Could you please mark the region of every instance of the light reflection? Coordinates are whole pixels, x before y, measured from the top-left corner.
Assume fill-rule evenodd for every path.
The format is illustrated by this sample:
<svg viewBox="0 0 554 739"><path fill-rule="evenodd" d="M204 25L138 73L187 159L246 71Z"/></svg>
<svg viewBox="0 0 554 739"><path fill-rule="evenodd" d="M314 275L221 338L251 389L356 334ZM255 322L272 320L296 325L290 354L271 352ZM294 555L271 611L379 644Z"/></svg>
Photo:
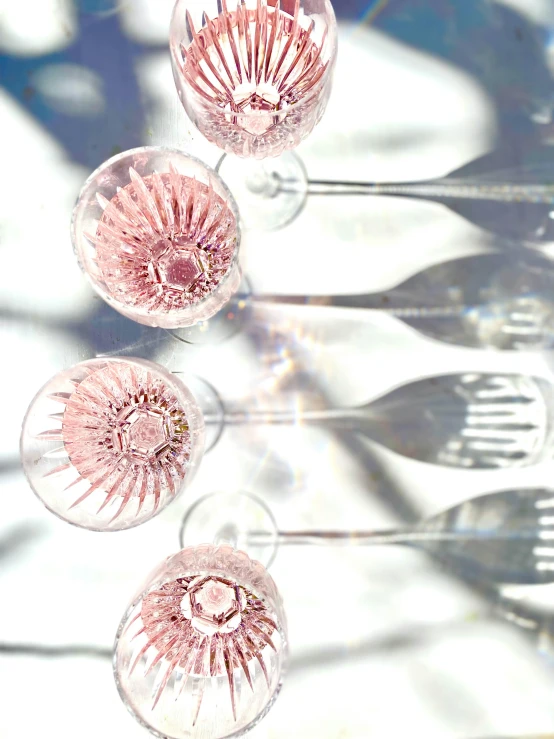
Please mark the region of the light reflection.
<svg viewBox="0 0 554 739"><path fill-rule="evenodd" d="M60 51L69 46L75 40L77 29L74 5L71 0L18 0L9 4L9 13L7 8L2 11L0 29L0 51L15 56L36 56L48 54Z"/></svg>
<svg viewBox="0 0 554 739"><path fill-rule="evenodd" d="M542 531L542 529L539 533L539 539L544 540L554 540L554 531Z"/></svg>
<svg viewBox="0 0 554 739"><path fill-rule="evenodd" d="M554 507L554 497L553 497L537 501L535 506L539 509L543 509L550 508Z"/></svg>
<svg viewBox="0 0 554 739"><path fill-rule="evenodd" d="M104 111L106 103L103 91L103 82L99 75L83 66L72 64L57 64L53 65L45 65L32 75L32 81L37 90L52 109L66 115L92 117L100 114Z"/></svg>
<svg viewBox="0 0 554 739"><path fill-rule="evenodd" d="M167 44L169 23L175 0L135 0L131 2L121 4L121 16L124 32L132 39L140 43L152 45Z"/></svg>
<svg viewBox="0 0 554 739"><path fill-rule="evenodd" d="M554 526L554 516L541 516L539 519L539 524L542 526Z"/></svg>
<svg viewBox="0 0 554 739"><path fill-rule="evenodd" d="M445 154L447 160L453 160L458 163L478 154L485 144L489 107L492 115L493 105L486 99L484 94L479 97L479 84L468 75L465 88L457 78L461 75L454 68L448 69L445 64L435 75L436 60L432 57L427 58L415 49L405 50L399 49L399 60L396 64L395 49L391 48L392 53L385 47L382 39L364 36L360 44L360 57L353 55L346 45L342 46L343 59L347 62L342 64L341 80L345 83L337 87L338 97L332 107L335 111L336 135L341 145L330 151L327 146L328 135L323 135L308 145L317 154L319 145L326 155L315 158L323 176L329 176L328 168L329 160L336 161L339 173L350 172L350 166L360 153L359 142L367 143L366 150L371 152L371 166L381 170L377 177L396 175L401 178L407 175L436 174L441 172ZM395 270L402 270L402 264L410 264L410 260L418 261L427 259L433 248L443 250L445 245L449 246L451 241L459 241L450 237L453 232L456 237L461 228L464 245L476 242L475 234L467 229L464 224L460 224L452 214L429 206L429 210L417 207L407 203L397 203L397 210L385 208L378 202L378 209L382 212L373 212L366 222L353 212L348 224L339 221L336 229L328 228L328 221L323 216L321 222L329 234L321 233L322 239L314 238L310 230L316 226L310 218L310 214L306 213L307 218L306 235L311 235L312 244L317 244L319 250L322 240L324 245L329 245L330 250L335 250L339 239L345 243L344 230L355 229L359 234L360 248L366 252L369 238L369 246L378 248L378 256L376 260L382 263L374 271L375 277L369 279L379 280L389 269L392 276ZM367 53L374 54L378 72L373 75L371 83L372 119L377 115L379 120L371 126L372 132L367 126L367 122L362 115L354 116L354 134L351 127L345 130L344 125L344 109L340 95L352 98L352 81L357 79L352 70L359 69L367 57ZM154 15L163 15L172 3L158 0L147 3L139 1L125 3L128 7L125 18L126 28L131 29L135 40L141 39L149 43L165 43L166 29L162 25ZM153 130L166 138L183 139L186 126L185 121L170 115L170 111L177 107L172 90L170 95L166 93L165 84L172 86L172 81L161 74L154 79L152 75L152 88L158 91L162 90L158 97L152 96L149 114L156 125L150 121ZM296 387L294 378L302 372L302 363L287 346L282 346L275 350L274 363L264 368L267 373L261 388L264 392L278 391L281 387L285 392L288 387ZM68 175L79 181L83 176L75 177L74 166L68 174L68 167L59 165L58 160L49 156L37 161L34 155L34 145L44 150L43 138L44 132L22 132L15 132L27 147L31 146L33 152L30 156L27 148L26 155L41 170L48 174L49 183L62 178L67 181ZM40 309L48 312L73 314L76 306L74 294L80 283L78 278L73 278L69 275L64 279L65 285L64 290L50 290L48 296L39 294ZM288 455L283 457L284 462L300 458L302 448L298 443L300 434L305 439L305 433L295 425L290 434L287 429L280 435L291 442L282 446L282 453ZM31 49L33 42L33 31L29 32L29 20L23 11L30 3L22 0L10 3L10 14L14 13L24 18L25 38L21 36L17 37L20 51L14 53L22 53L26 43ZM302 329L298 328L298 319L292 316L282 341L302 341ZM32 2L35 18L40 18L50 13L54 0L41 0ZM14 250L17 251L20 244L26 247L30 255L37 256L39 243L35 241L33 250L33 243L27 236L27 228L24 237L14 239ZM388 250L391 240L398 249L398 265L395 259L385 258L379 250L384 243ZM389 120L393 120L395 129L391 138L394 145L387 150L387 137L379 138L379 132L385 131L389 134L389 128L386 124ZM258 259L262 278L267 272L266 266L268 261L266 249L260 249ZM23 307L21 296L21 286L13 286L14 293L4 293L14 301L14 305ZM56 234L62 233L58 228L50 230L48 222L46 230L50 232L49 247L56 243L61 243ZM306 257L306 270L299 270L302 282L301 289L304 289L304 280L309 277L309 267L311 263ZM425 254L411 248L415 242L425 244L429 247ZM7 342L7 356L16 355L20 361L22 355ZM408 108L422 119L414 121L412 116L401 115ZM390 89L401 89L409 95L394 96L390 94ZM36 342L29 340L29 345L35 353L28 362L36 361ZM141 15L141 8L148 5L154 16ZM275 284L284 277L283 270L275 270ZM407 145L397 144L399 134L406 134ZM447 104L443 105L443 92L448 93L451 88L452 94ZM363 95L357 99L363 102L358 104L358 115L363 109L366 99ZM397 682L398 669L390 668L390 677L394 676L394 686ZM461 450L461 441L451 440L451 448ZM346 274L344 284L356 279L356 275ZM359 159L362 167L369 163L369 159L364 159L365 151ZM301 400L297 398L293 403L296 414L301 404ZM23 293L24 303L29 304L30 290ZM38 280L42 274L46 274L40 267L34 270ZM58 340L54 343L60 356L64 353ZM40 285L32 285L33 298L40 290ZM14 385L20 385L23 381L21 377L14 375ZM313 345L306 339L306 350L318 349ZM321 680L328 680L328 673L321 669ZM58 48L69 42L63 34ZM348 685L351 678L350 673L346 673L344 684ZM283 723L283 730L285 734L290 725L290 721ZM57 2L57 7L67 7L69 2ZM470 458L461 458L464 464L471 466ZM320 272L323 276L333 271L321 268ZM392 689L393 685L391 681L390 697L399 696ZM41 30L48 31L48 23L41 23ZM308 462L303 462L296 466L296 471L304 467ZM476 676L468 669L468 682ZM360 732L363 736L364 720L360 719ZM337 275L330 274L335 289ZM554 497L549 504L539 507L554 507ZM307 736L315 725L308 723ZM57 43L55 34L47 43ZM295 248L302 239L292 239ZM462 475L458 488L464 484L466 479ZM60 260L55 257L56 267L60 270ZM266 456L262 458L268 461L270 452L266 448ZM368 53L370 45L367 40L376 42ZM434 99L442 102L435 106L431 105ZM279 262L284 265L292 263L284 259ZM467 112L467 121L461 113L462 109ZM300 710L299 715L305 718L308 714ZM433 353L429 351L431 366L433 361ZM326 453L327 447L321 445L320 450ZM396 107L396 113L391 111L390 104ZM17 136L5 137L10 140L17 140ZM321 375L321 367L316 367L317 374ZM430 716L437 722L436 712ZM407 56L409 51L410 59L402 57L403 52ZM286 279L281 283L290 288ZM7 122L3 116L2 120L4 128ZM115 341L121 338L114 332ZM317 461L309 457L309 464ZM343 729L342 724L337 730L337 734ZM528 0L529 5L537 3L532 0ZM347 506L348 499L340 502ZM2 43L6 39L2 30ZM307 237L303 243L309 247ZM383 671L380 667L377 680ZM386 42L392 46L393 42L387 39ZM244 438L249 442L251 437L249 435ZM406 729L413 728L406 722ZM275 371L276 377L272 377L271 371ZM338 228L344 229L339 236ZM164 41L155 41L156 37L161 40L163 36ZM425 101L424 105L419 104L421 99ZM445 660L451 665L454 660ZM27 366L25 361L17 363ZM474 417L470 423L478 422ZM241 466L244 462L237 466L237 473ZM390 74L391 70L393 74L392 84ZM303 259L297 253L296 259ZM19 296L15 294L16 287L19 292ZM25 377L25 384L31 382ZM303 396L305 405L308 400ZM367 226L371 220L371 229ZM165 72L160 66L160 73ZM214 356L214 364L218 360ZM34 23L35 28L40 23ZM429 128L431 135L427 136ZM8 206L6 212L12 209ZM298 229L304 228L299 224ZM417 259L412 256L415 252ZM356 203L356 210L360 207ZM361 253L360 260L364 259ZM386 690L385 697L389 696ZM316 377L313 382L318 382Z"/></svg>

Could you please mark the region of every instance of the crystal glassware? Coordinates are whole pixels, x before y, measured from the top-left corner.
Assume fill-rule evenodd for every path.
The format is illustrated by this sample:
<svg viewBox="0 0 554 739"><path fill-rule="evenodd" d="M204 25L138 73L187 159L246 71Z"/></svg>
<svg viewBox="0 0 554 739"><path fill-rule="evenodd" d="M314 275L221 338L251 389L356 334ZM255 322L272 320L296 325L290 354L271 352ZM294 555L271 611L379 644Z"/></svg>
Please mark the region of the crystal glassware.
<svg viewBox="0 0 554 739"><path fill-rule="evenodd" d="M142 324L176 330L207 321L220 311L238 289L241 279L238 258L240 235L237 210L233 198L220 178L212 169L198 160L179 151L157 147L143 147L124 152L106 161L89 177L81 191L73 213L71 232L74 248L80 265L97 293L120 313ZM226 314L223 310L219 316L224 321Z"/></svg>
<svg viewBox="0 0 554 739"><path fill-rule="evenodd" d="M307 179L303 164L290 151L309 135L323 115L330 93L337 46L336 19L329 0L274 0L242 0L234 7L228 7L225 0L177 0L170 27L170 52L175 82L180 99L192 121L206 138L229 154L219 162L218 170L237 199L245 226L268 229L277 228L292 220L304 204L307 192Z"/></svg>
<svg viewBox="0 0 554 739"><path fill-rule="evenodd" d="M383 530L280 530L269 508L261 498L247 492L215 493L201 497L185 514L180 534L180 546L190 546L207 538L221 545L240 547L269 567L281 546L305 546L310 545L347 546L404 545L419 549L463 575L465 579L490 583L506 583L532 585L554 583L554 549L546 545L554 535L554 519L551 514L554 504L554 489L528 488L502 491L479 496L442 511L407 528Z"/></svg>
<svg viewBox="0 0 554 739"><path fill-rule="evenodd" d="M119 627L115 644L114 667L116 682L121 698L133 716L156 736L174 739L241 736L259 722L271 707L278 695L287 658L287 633L284 609L274 581L262 565L228 546L203 545L186 548L170 557L155 570L128 608Z"/></svg>
<svg viewBox="0 0 554 739"><path fill-rule="evenodd" d="M59 373L47 382L31 402L23 423L21 438L21 457L25 473L32 489L46 507L65 521L91 530L112 531L134 527L148 520L165 508L191 481L204 453L205 428L202 410L189 386L162 367L146 360L127 358L100 358L85 361ZM211 416L216 419L217 397L207 384L202 384L204 402L208 401L212 391Z"/></svg>

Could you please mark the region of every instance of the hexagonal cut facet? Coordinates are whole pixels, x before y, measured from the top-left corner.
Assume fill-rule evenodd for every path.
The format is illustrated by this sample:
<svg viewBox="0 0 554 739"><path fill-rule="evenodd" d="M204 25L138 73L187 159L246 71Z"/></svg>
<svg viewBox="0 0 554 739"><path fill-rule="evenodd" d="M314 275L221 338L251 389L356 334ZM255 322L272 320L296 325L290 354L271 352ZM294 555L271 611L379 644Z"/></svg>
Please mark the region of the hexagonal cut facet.
<svg viewBox="0 0 554 739"><path fill-rule="evenodd" d="M170 436L170 428L164 413L157 410L140 407L126 410L117 420L113 435L114 447L123 453L142 458L148 458L159 455L167 446Z"/></svg>
<svg viewBox="0 0 554 739"><path fill-rule="evenodd" d="M158 259L156 266L162 282L169 287L181 291L189 290L200 276L206 271L205 262L206 256L202 249L191 243L185 243L169 250Z"/></svg>
<svg viewBox="0 0 554 739"><path fill-rule="evenodd" d="M270 84L260 84L256 86L251 83L245 83L237 86L233 92L233 97L236 107L246 115L237 115L236 121L239 126L249 133L257 136L262 135L272 128L278 121L277 117L269 114L277 111L281 100L281 96L276 87ZM268 115L248 115L254 111L268 114Z"/></svg>
<svg viewBox="0 0 554 739"><path fill-rule="evenodd" d="M181 611L186 618L190 619L194 628L203 634L229 633L235 630L241 624L241 612L246 604L246 599L242 590L232 582L215 576L200 577L191 584L181 603Z"/></svg>

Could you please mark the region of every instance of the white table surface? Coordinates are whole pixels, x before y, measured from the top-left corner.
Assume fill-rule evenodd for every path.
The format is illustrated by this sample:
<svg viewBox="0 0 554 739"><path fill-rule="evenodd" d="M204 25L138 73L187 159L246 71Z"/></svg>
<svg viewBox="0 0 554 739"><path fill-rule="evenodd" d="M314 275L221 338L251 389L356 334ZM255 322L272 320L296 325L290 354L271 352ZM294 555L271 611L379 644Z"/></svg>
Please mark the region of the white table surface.
<svg viewBox="0 0 554 739"><path fill-rule="evenodd" d="M389 316L276 306L256 309L249 329L220 346L184 347L169 342L154 351L141 330L103 305L80 274L71 250L68 223L77 191L89 172L112 152L142 144L177 145L215 165L219 155L188 122L174 91L166 46L169 0L129 0L83 16L69 0L0 1L0 129L2 133L0 192L0 306L3 386L0 431L0 733L1 739L146 737L117 698L108 655L121 614L138 584L153 565L178 547L178 524L188 504L213 489L250 489L267 499L282 527L387 527L429 514L477 494L502 488L551 484L554 465L481 472L439 468L403 458L372 443L308 427L228 429L187 492L155 520L133 531L101 535L75 529L50 516L30 491L18 466L18 437L22 417L34 392L57 370L98 353L130 353L162 360L173 370L193 371L211 381L226 400L260 405L292 403L303 392L309 403L361 403L399 384L425 375L480 370L551 375L552 355L473 350L431 342ZM290 625L291 667L280 700L250 736L277 739L449 738L554 733L554 670L517 628L487 616L489 605L421 555L399 549L291 549L280 552L271 570L285 599ZM338 3L340 49L333 94L323 122L299 150L311 177L331 179L414 180L444 175L504 145L517 154L531 138L547 147L554 140L551 123L554 4L548 0L432 0L413 2L392 0L367 7L373 25L344 16ZM284 231L244 235L243 265L256 290L274 293L353 293L385 289L429 265L486 250L495 236L441 205L407 199L311 198L300 217ZM55 649L78 645L78 653L57 654ZM518 27L530 50L518 50ZM554 602L551 592L542 590L543 603ZM112 78L102 75L109 56Z"/></svg>

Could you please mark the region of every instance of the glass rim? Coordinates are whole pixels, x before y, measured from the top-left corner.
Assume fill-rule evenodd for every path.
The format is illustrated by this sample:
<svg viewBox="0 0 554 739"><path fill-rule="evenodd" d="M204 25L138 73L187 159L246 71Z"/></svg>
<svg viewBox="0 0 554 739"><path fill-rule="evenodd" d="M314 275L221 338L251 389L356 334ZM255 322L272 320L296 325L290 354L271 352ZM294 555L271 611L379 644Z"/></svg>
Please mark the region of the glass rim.
<svg viewBox="0 0 554 739"><path fill-rule="evenodd" d="M101 173L106 169L128 156L144 153L155 152L176 154L202 166L206 171L214 176L222 186L227 196L238 226L239 226L239 213L237 204L230 190L215 168L194 155L178 148L159 145L145 145L125 150L114 155L105 160L92 171L86 179L80 189L72 212L71 222L70 226L72 241L75 247L76 242L75 235L75 221L78 208L87 189L92 181ZM238 240L240 244L240 230L238 236Z"/></svg>
<svg viewBox="0 0 554 739"><path fill-rule="evenodd" d="M199 94L187 84L187 94L201 101L205 107L224 114L241 116L241 118L254 119L262 117L285 115L310 101L320 93L321 89L328 83L336 62L338 47L338 40L336 16L330 0L324 0L325 5L330 14L331 18L327 25L328 32L326 42L331 44L328 65L324 74L315 87L310 93L281 110L269 111L251 111L236 113L226 110L212 101ZM183 77L182 64L177 55L176 49L172 39L172 33L177 7L187 0L177 0L172 13L170 24L170 37L169 44L171 61L176 65L178 73Z"/></svg>

